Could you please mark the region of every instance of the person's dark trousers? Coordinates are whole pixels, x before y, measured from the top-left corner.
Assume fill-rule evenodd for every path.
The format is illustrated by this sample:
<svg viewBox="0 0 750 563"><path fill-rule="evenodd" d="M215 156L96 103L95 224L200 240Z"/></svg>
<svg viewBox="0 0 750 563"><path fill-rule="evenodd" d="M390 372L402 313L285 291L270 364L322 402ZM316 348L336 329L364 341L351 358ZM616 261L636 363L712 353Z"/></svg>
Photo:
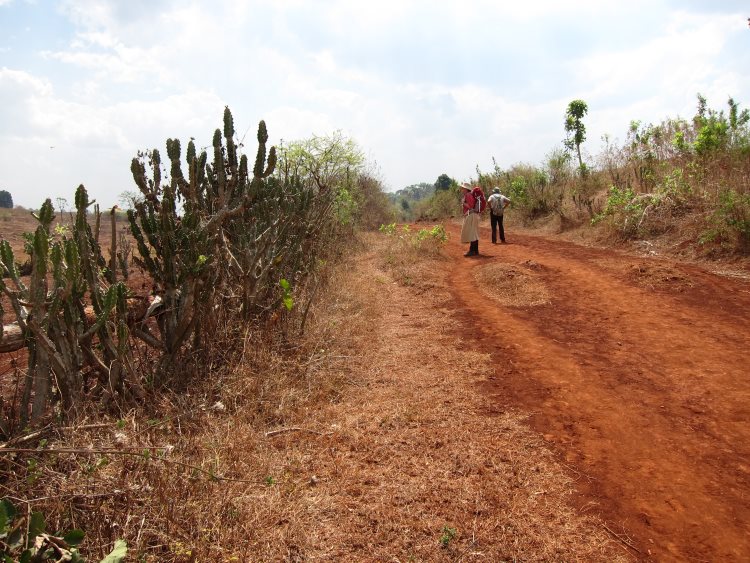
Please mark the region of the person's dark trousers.
<svg viewBox="0 0 750 563"><path fill-rule="evenodd" d="M505 243L505 239L503 223L503 215L495 215L491 213L490 216L491 220L492 238L492 243L494 244L497 242L496 229L499 230L499 235L501 242Z"/></svg>

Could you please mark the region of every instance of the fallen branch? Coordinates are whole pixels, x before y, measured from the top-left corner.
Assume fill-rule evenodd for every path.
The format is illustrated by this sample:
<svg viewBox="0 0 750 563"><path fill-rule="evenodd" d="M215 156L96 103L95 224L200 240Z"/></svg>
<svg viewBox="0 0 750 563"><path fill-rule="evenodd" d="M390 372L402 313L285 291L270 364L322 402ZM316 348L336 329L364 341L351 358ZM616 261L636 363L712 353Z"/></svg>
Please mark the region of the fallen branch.
<svg viewBox="0 0 750 563"><path fill-rule="evenodd" d="M330 433L324 433L310 429L306 429L298 427L289 427L266 432L264 437L271 437L279 435L286 433L294 432L298 431L312 433L318 435L330 435Z"/></svg>
<svg viewBox="0 0 750 563"><path fill-rule="evenodd" d="M147 447L140 451L116 449L87 449L69 448L47 449L13 448L3 448L0 453L23 453L46 454L62 454L85 455L99 454L100 455L121 455L139 457L148 461L153 460L179 466L197 471L208 476L211 480L247 483L259 485L260 483L256 481L225 477L199 467L183 462L155 456L151 454L151 450L157 450L166 451L170 448L164 447Z"/></svg>
<svg viewBox="0 0 750 563"><path fill-rule="evenodd" d="M58 430L77 430L94 429L105 428L116 425L117 423L116 421L114 422L100 423L96 423L88 424L77 426L73 426L59 427Z"/></svg>
<svg viewBox="0 0 750 563"><path fill-rule="evenodd" d="M9 451L9 446L11 446L25 442L33 439L40 436L50 429L52 427L49 425L35 432L14 438L3 444L0 444L0 451Z"/></svg>
<svg viewBox="0 0 750 563"><path fill-rule="evenodd" d="M641 554L642 552L630 542L625 538L611 530L606 524L603 524L604 529L626 546L631 549L635 551L636 553Z"/></svg>
<svg viewBox="0 0 750 563"><path fill-rule="evenodd" d="M561 463L562 466L575 473L579 476L582 477L586 478L589 482L593 480L598 481L599 480L595 478L585 473L584 473L569 465L564 463Z"/></svg>

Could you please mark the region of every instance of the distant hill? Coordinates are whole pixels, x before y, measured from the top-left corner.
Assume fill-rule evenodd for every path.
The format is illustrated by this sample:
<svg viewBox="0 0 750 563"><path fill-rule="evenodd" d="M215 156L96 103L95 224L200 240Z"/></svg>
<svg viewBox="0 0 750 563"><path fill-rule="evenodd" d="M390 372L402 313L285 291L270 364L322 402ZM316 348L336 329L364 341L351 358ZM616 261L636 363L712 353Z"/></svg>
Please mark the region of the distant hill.
<svg viewBox="0 0 750 563"><path fill-rule="evenodd" d="M428 198L434 194L435 190L434 184L424 182L412 185L411 185L397 191L387 194L392 203L396 204L401 200L406 200L410 203L422 200Z"/></svg>

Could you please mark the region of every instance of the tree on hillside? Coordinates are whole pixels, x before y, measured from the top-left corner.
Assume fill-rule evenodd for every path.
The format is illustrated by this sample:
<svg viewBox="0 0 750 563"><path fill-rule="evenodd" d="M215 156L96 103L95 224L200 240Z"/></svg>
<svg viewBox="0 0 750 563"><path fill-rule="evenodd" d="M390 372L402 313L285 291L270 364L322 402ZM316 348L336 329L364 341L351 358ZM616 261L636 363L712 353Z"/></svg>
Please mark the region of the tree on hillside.
<svg viewBox="0 0 750 563"><path fill-rule="evenodd" d="M4 190L0 190L0 208L6 208L13 209L13 200L11 195L8 191Z"/></svg>
<svg viewBox="0 0 750 563"><path fill-rule="evenodd" d="M422 182L422 183L410 185L395 192L390 193L389 197L394 204L399 204L399 201L403 199L408 200L411 204L430 197L435 191L434 184Z"/></svg>
<svg viewBox="0 0 750 563"><path fill-rule="evenodd" d="M383 184L381 179L372 171L367 171L360 174L357 180L356 200L358 204L358 220L361 227L365 229L377 229L380 225L391 223L394 219L394 211L383 189Z"/></svg>
<svg viewBox="0 0 750 563"><path fill-rule="evenodd" d="M579 164L579 168L582 174L587 170L582 160L580 146L586 139L586 131L585 126L582 121L588 110L586 102L582 100L578 99L570 102L567 108L565 118L565 129L567 136L565 142L565 146L571 151L575 148L577 155Z"/></svg>
<svg viewBox="0 0 750 563"><path fill-rule="evenodd" d="M436 192L440 191L449 190L453 182L453 180L446 174L441 174L437 179L434 185Z"/></svg>
<svg viewBox="0 0 750 563"><path fill-rule="evenodd" d="M435 190L433 184L425 183L421 183L417 184L414 184L398 191L404 197L411 200L418 201L432 195Z"/></svg>

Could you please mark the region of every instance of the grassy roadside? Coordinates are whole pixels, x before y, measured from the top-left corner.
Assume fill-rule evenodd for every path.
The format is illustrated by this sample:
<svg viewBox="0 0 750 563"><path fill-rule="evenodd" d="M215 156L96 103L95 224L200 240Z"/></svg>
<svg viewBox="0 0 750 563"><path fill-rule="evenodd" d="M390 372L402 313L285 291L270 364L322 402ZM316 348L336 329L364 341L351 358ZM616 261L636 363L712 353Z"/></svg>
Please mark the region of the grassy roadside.
<svg viewBox="0 0 750 563"><path fill-rule="evenodd" d="M576 514L568 502L574 484L535 435L524 426L524 413L498 412L480 396L476 384L492 372L487 356L464 350L445 279L446 259L438 252L421 252L417 246L399 247L395 239L375 234L363 237L365 251L351 254L349 262L341 265L310 319L306 338L294 340L268 337L262 347L246 348L227 373L207 373L203 383L186 395L168 397L148 410L162 414L147 420L135 413L123 413L119 422L94 421L63 431L61 436L23 444L32 448L77 448L83 453L4 456L4 492L33 502L33 509L46 512L49 528L80 527L87 531L84 553L104 553L117 537L126 538L137 561L302 561L306 560L391 561L614 560L625 558L596 520ZM124 455L149 449L148 455Z"/></svg>

